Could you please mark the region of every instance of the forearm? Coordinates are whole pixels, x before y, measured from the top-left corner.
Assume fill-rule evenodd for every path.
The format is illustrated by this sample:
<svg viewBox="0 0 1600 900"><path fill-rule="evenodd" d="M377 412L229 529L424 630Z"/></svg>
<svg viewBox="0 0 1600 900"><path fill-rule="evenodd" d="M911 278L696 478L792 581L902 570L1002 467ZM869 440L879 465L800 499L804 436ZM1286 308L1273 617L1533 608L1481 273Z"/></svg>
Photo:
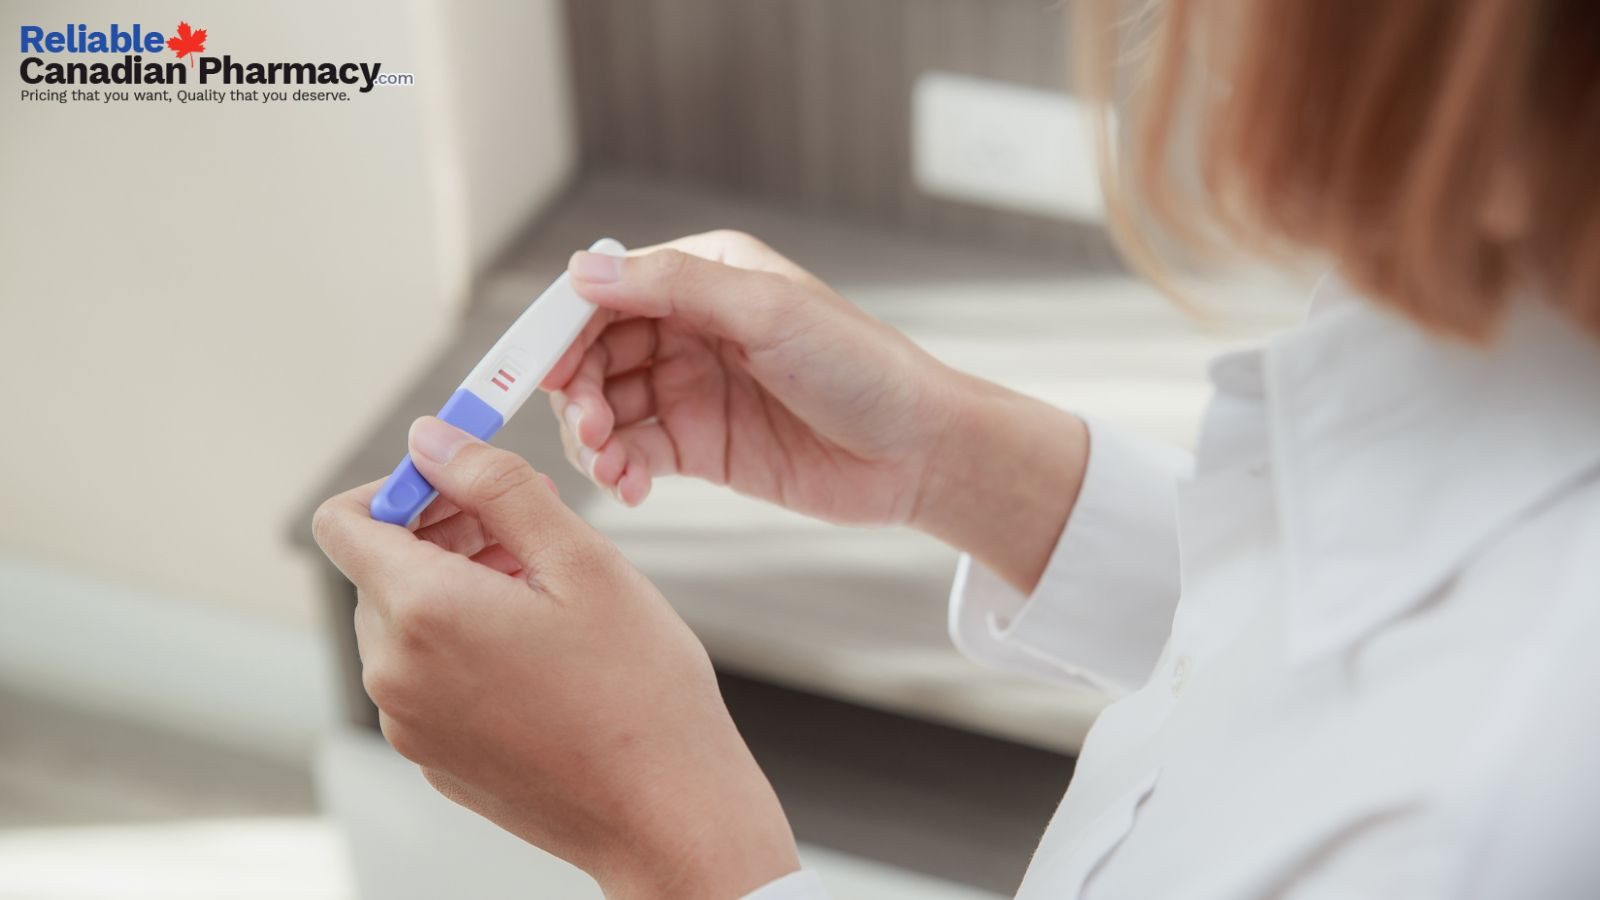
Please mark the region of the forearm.
<svg viewBox="0 0 1600 900"><path fill-rule="evenodd" d="M970 554L1024 594L1031 593L1042 574L1077 499L1087 464L1089 445L1087 428L1080 418L1039 401L976 378L955 373L949 387L955 416L932 457L918 496L913 526Z"/></svg>

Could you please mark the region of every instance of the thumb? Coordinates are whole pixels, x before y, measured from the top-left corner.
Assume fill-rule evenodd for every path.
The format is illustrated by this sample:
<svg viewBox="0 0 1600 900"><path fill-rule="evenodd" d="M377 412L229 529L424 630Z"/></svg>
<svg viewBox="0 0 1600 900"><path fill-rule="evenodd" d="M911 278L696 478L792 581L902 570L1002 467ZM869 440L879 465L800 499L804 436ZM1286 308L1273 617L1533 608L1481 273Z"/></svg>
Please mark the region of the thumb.
<svg viewBox="0 0 1600 900"><path fill-rule="evenodd" d="M579 251L569 261L569 273L579 294L599 306L626 314L652 318L675 316L705 333L750 347L770 346L794 327L787 316L803 304L799 286L775 273L734 267L669 247L635 256L622 257Z"/></svg>
<svg viewBox="0 0 1600 900"><path fill-rule="evenodd" d="M442 498L478 519L488 536L503 547L530 573L548 568L539 564L555 546L570 544L581 521L559 500L552 482L516 453L492 446L431 415L415 420L408 435L412 462Z"/></svg>

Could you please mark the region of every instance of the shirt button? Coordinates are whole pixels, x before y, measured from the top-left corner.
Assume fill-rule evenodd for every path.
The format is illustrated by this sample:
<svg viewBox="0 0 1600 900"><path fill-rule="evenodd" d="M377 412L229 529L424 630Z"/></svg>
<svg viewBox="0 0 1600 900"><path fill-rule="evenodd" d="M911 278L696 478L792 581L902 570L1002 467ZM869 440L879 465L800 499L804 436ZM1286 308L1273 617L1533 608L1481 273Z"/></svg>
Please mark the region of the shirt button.
<svg viewBox="0 0 1600 900"><path fill-rule="evenodd" d="M1186 686L1194 664L1189 656L1181 656L1174 662L1170 680L1170 690L1173 697L1179 697Z"/></svg>

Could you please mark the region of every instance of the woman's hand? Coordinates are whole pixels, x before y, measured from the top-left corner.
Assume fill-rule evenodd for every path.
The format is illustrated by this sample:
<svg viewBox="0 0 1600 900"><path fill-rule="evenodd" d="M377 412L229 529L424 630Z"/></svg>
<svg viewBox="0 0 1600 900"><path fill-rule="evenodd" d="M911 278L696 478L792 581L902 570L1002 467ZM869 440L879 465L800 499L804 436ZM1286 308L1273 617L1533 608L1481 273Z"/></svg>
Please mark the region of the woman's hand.
<svg viewBox="0 0 1600 900"><path fill-rule="evenodd" d="M512 453L495 449L434 418L416 422L409 441L413 461L441 495L413 532L372 520L367 509L375 484L330 499L318 511L313 526L318 544L357 587L356 627L366 689L380 711L380 725L396 750L418 764L440 792L523 838L587 870L613 897L736 897L798 868L792 835L775 796L728 717L706 654L699 642L658 593L612 546L561 503L549 481Z"/></svg>
<svg viewBox="0 0 1600 900"><path fill-rule="evenodd" d="M859 524L903 524L912 520L938 443L955 416L955 375L900 334L856 308L808 273L753 238L736 232L710 232L622 258L576 253L569 268L578 292L603 308L578 343L545 379L573 462L583 472L630 506L643 501L655 476L689 474L830 521Z"/></svg>
<svg viewBox="0 0 1600 900"><path fill-rule="evenodd" d="M721 231L692 236L622 258L579 252L568 267L578 292L602 308L576 344L545 379L570 458L579 469L630 506L644 500L653 478L667 473L696 476L822 519L851 524L910 524L976 556L1024 593L1036 584L1077 496L1088 454L1087 430L1077 417L944 366L901 334L863 312L808 273L747 234Z"/></svg>

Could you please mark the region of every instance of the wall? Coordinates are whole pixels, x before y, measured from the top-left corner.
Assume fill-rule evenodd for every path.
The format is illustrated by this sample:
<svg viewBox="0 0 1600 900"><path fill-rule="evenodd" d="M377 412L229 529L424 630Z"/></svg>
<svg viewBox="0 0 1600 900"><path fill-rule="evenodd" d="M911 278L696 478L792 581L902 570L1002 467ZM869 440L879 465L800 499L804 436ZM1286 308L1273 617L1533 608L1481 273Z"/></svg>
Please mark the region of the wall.
<svg viewBox="0 0 1600 900"><path fill-rule="evenodd" d="M651 172L922 232L995 243L1022 244L1110 258L1104 235L1096 228L996 211L928 197L911 181L911 87L920 73L934 68L1065 91L1071 83L1065 5L1047 0L566 0L573 36L575 86L585 158L591 165Z"/></svg>
<svg viewBox="0 0 1600 900"><path fill-rule="evenodd" d="M14 40L19 25L142 23L172 31L181 17L209 30L207 52L251 60L379 60L387 71L415 73L415 88L380 88L345 105L61 104L22 101L13 89L0 102L0 410L0 560L22 560L27 577L0 578L0 612L48 600L49 590L23 595L48 570L70 575L73 597L90 596L83 584L103 585L103 604L168 602L222 611L235 619L312 636L320 622L318 575L286 541L308 493L448 337L473 274L567 179L574 159L559 5L356 0L205 7L159 0L138 4L136 20L123 3L89 0L70 6L30 0L6 4L0 28ZM71 634L31 635L43 660L76 667ZM216 654L196 658L196 678L223 677ZM132 661L106 678L141 676Z"/></svg>
<svg viewBox="0 0 1600 900"><path fill-rule="evenodd" d="M441 76L429 82L426 138L433 150L433 184L442 209L439 250L448 255L456 277L451 286L459 291L469 285L474 274L484 271L525 230L536 213L566 187L577 161L578 143L574 121L565 10L557 0L455 0L410 0L421 33L436 38L422 41L418 49Z"/></svg>

